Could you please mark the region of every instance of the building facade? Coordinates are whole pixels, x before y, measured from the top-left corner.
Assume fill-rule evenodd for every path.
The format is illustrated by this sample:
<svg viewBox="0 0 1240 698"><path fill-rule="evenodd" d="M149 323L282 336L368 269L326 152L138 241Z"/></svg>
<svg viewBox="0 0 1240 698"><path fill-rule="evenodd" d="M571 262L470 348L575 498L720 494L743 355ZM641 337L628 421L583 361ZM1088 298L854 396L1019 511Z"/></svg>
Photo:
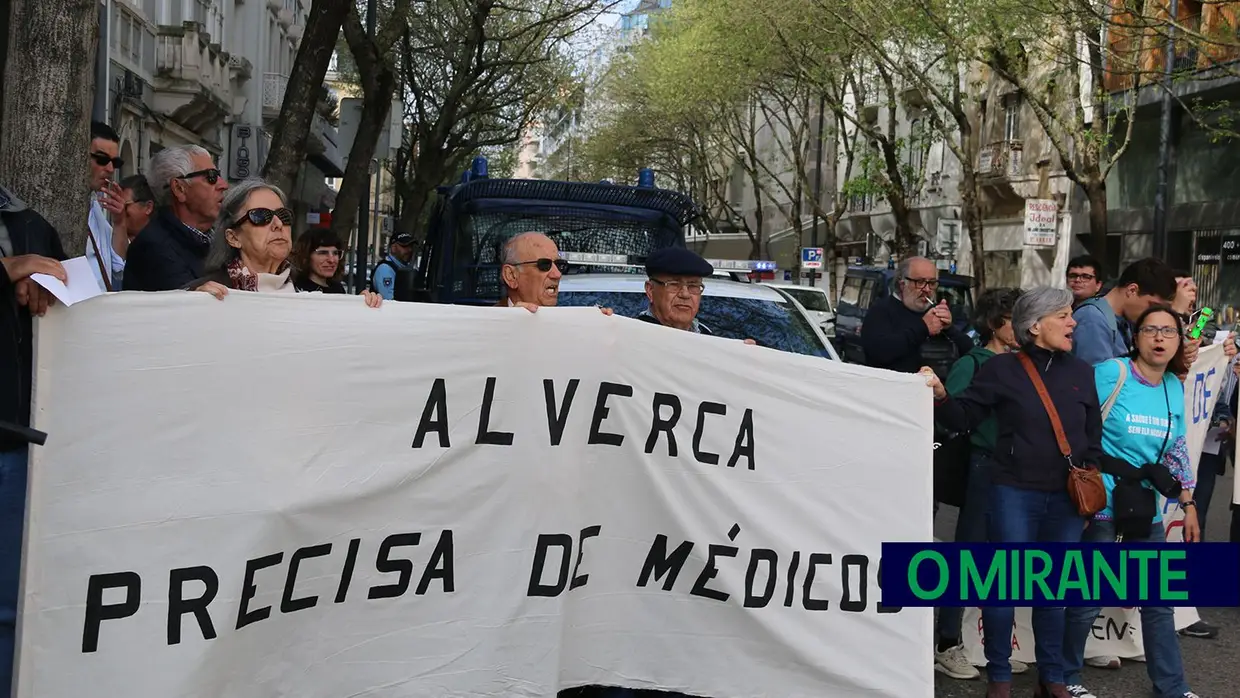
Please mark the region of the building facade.
<svg viewBox="0 0 1240 698"><path fill-rule="evenodd" d="M166 146L199 144L216 156L221 171L233 182L261 173L311 0L101 0L102 21L95 117L111 124L121 137L122 176L144 171L151 156ZM298 212L298 231L316 214L330 210L333 198L323 178L342 175L342 162L336 129L325 115L319 113L312 124L307 159L295 191L288 192Z"/></svg>

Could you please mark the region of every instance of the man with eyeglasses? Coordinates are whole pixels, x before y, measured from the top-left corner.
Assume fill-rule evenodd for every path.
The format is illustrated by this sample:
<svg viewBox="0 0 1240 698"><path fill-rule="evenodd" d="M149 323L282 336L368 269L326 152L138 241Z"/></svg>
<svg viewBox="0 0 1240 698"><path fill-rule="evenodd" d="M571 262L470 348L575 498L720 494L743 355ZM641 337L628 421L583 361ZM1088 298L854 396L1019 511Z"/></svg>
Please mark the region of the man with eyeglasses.
<svg viewBox="0 0 1240 698"><path fill-rule="evenodd" d="M148 182L154 194L156 207L155 215L130 246L124 278L124 290L159 291L179 289L204 276L204 265L224 194L229 184L215 164L212 155L202 147L190 145L165 148L154 155L146 172Z"/></svg>
<svg viewBox="0 0 1240 698"><path fill-rule="evenodd" d="M650 306L638 315L638 320L696 333L710 335L711 331L697 320L705 279L713 274L713 266L697 254L685 248L673 247L657 250L650 254L645 265L648 277L645 287Z"/></svg>
<svg viewBox="0 0 1240 698"><path fill-rule="evenodd" d="M911 257L901 262L896 272L893 293L872 304L867 312L861 331L861 342L867 365L905 373L916 373L924 366L932 366L941 376L945 376L955 360L971 352L975 344L969 335L954 325L952 313L945 299L936 304L939 282L938 269L932 261L923 257Z"/></svg>
<svg viewBox="0 0 1240 698"><path fill-rule="evenodd" d="M118 157L120 147L118 134L106 124L92 120L89 160L91 199L88 221L89 232L84 253L92 262L92 270L101 288L107 291L121 290L121 278L130 241L123 215L124 196L119 185L113 179L113 174L123 166L123 160Z"/></svg>
<svg viewBox="0 0 1240 698"><path fill-rule="evenodd" d="M1074 304L1078 305L1099 295L1103 288L1103 267L1100 261L1090 255L1082 255L1073 258L1067 263L1066 280L1068 288L1072 291L1074 298Z"/></svg>
<svg viewBox="0 0 1240 698"><path fill-rule="evenodd" d="M376 265L371 277L371 290L381 295L384 300L411 301L407 294L411 290L408 283L402 283L402 275L410 271L414 252L415 240L410 233L397 233L390 241L388 255Z"/></svg>

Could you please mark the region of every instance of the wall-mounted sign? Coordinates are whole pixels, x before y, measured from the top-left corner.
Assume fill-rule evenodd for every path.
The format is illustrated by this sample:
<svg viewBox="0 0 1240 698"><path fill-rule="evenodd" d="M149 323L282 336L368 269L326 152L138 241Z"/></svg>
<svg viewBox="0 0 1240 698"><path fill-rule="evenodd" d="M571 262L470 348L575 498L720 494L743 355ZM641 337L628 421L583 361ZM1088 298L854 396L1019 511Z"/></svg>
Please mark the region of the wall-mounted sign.
<svg viewBox="0 0 1240 698"><path fill-rule="evenodd" d="M1221 261L1223 265L1234 266L1240 266L1240 235L1231 235L1222 237L1221 242Z"/></svg>
<svg viewBox="0 0 1240 698"><path fill-rule="evenodd" d="M1221 238L1216 236L1198 236L1196 241L1195 260L1195 264L1199 266L1207 266L1219 264L1220 258L1221 242Z"/></svg>
<svg viewBox="0 0 1240 698"><path fill-rule="evenodd" d="M1057 241L1058 213L1058 204L1053 200L1046 200L1028 199L1025 203L1025 237L1024 241L1025 245L1042 247L1055 245Z"/></svg>
<svg viewBox="0 0 1240 698"><path fill-rule="evenodd" d="M231 152L229 172L229 180L241 180L256 176L258 163L255 159L257 155L254 128L247 124L233 124L231 138Z"/></svg>

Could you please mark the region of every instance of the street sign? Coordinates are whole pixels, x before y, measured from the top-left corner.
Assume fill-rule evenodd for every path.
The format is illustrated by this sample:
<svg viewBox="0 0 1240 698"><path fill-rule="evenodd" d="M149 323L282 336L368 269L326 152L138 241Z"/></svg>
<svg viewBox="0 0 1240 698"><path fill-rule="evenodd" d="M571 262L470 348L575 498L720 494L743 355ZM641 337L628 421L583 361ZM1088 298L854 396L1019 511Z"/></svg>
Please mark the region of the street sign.
<svg viewBox="0 0 1240 698"><path fill-rule="evenodd" d="M819 269L823 267L824 252L824 248L801 248L801 265L802 269Z"/></svg>

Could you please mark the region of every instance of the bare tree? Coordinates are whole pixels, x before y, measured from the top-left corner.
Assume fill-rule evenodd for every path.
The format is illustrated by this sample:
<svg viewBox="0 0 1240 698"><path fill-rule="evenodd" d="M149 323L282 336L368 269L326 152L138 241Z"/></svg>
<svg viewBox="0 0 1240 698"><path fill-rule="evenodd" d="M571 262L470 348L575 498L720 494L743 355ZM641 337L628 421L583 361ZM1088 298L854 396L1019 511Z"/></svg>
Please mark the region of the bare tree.
<svg viewBox="0 0 1240 698"><path fill-rule="evenodd" d="M323 81L330 64L345 17L354 3L350 0L313 0L308 16L303 37L300 43L286 89L279 117L263 172L267 181L287 191L292 189L305 158L308 136L320 99Z"/></svg>
<svg viewBox="0 0 1240 698"><path fill-rule="evenodd" d="M391 10L373 38L367 34L355 4L351 4L343 23L343 32L356 67L363 94L361 115L337 198L332 223L332 231L345 240L349 239L361 203L362 191L371 173L371 165L378 143L378 139L388 120L397 83L393 53L397 40L406 31L409 18L410 0L395 0Z"/></svg>
<svg viewBox="0 0 1240 698"><path fill-rule="evenodd" d="M58 229L65 249L71 254L86 250L89 202L88 167L89 122L95 86L95 55L98 38L98 3L94 0L13 0L8 25L3 29L9 32L8 48L4 71L3 116L0 122L0 175L7 186Z"/></svg>

